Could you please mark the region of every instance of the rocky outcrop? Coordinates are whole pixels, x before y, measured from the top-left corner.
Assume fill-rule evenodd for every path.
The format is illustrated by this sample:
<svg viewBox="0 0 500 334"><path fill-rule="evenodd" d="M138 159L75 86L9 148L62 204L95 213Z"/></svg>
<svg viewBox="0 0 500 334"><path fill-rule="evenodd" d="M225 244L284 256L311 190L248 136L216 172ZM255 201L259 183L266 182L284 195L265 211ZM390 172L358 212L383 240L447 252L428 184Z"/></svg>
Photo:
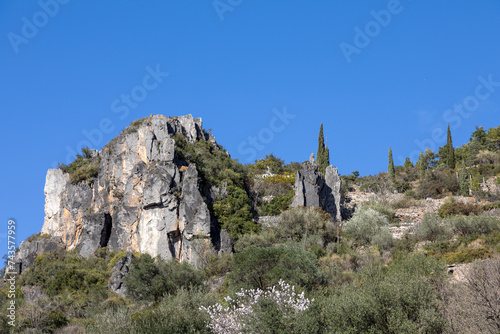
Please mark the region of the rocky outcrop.
<svg viewBox="0 0 500 334"><path fill-rule="evenodd" d="M17 273L20 274L33 265L37 256L43 253L48 252L52 252L64 248L60 237L51 237L47 235L40 235L31 238L33 240L28 239L22 242L20 246L18 251L15 256L14 260L16 268L15 268Z"/></svg>
<svg viewBox="0 0 500 334"><path fill-rule="evenodd" d="M318 164L314 162L305 162L301 170L296 173L295 180L295 196L291 207L305 206L303 207L320 207L331 215L333 220L337 221L341 221L340 199L340 191L341 181L336 167L330 166L326 168L325 179L319 171Z"/></svg>
<svg viewBox="0 0 500 334"><path fill-rule="evenodd" d="M214 220L200 191L198 173L195 165L180 160L176 155L175 137L181 134L188 143L204 140L215 144L215 138L203 129L201 119L194 119L191 115L167 118L161 115L156 115L133 123L99 153L100 162L98 176L93 182L72 184L68 174L59 169L52 169L47 172L45 191L46 198L45 209L46 214L42 232L60 238L68 250L78 248L82 256L91 256L98 247L106 247L114 251L126 250L134 252L148 253L153 257L158 255L165 259L174 258L180 260L195 261L189 243L194 239L221 240L213 233L219 233Z"/></svg>
<svg viewBox="0 0 500 334"><path fill-rule="evenodd" d="M110 280L108 284L108 288L115 293L119 294L120 296L125 297L126 289L125 278L128 274L130 270L132 261L136 257L129 251L124 257L117 261L111 270Z"/></svg>

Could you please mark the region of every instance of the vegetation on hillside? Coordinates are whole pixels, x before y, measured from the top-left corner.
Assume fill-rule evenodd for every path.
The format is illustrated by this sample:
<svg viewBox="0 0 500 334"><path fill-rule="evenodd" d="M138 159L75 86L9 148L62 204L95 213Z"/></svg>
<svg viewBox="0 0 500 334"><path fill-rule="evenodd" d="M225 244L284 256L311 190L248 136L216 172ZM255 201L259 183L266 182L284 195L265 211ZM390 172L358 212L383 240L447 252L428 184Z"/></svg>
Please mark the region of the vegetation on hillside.
<svg viewBox="0 0 500 334"><path fill-rule="evenodd" d="M142 255L133 260L130 273L125 280L128 289L125 299L114 294L107 288L113 266L125 254L109 252L104 248L86 260L73 252L55 252L38 255L34 266L22 274L18 280L16 329L9 327L5 313L0 314L0 333L192 333L300 333L496 333L500 328L498 285L500 278L500 204L497 193L481 189L482 178L498 177L500 172L500 127L487 130L477 127L468 144L453 148L450 130L447 143L436 153L426 149L414 165L408 158L402 166L395 166L392 176L392 149L389 154L389 173L360 177L358 171L342 176L344 198L354 185L364 191L382 194L396 191L407 194L401 200L390 205L383 200L371 200L356 208L352 217L339 225L333 224L329 215L318 208L289 208L293 196L294 174L302 166L297 163L287 164L272 154L245 167L232 159L221 147L205 141L189 143L181 136L176 137L176 156L180 162L196 163L204 195L214 186L225 190L226 195L216 199L209 207L234 240L234 253L204 252L196 269L189 264ZM388 230L397 223L395 209L421 205L427 197L449 197L435 214L428 213L411 234L396 240ZM278 222L254 223L254 214L278 216ZM0 308L5 309L8 304L8 285L0 287ZM465 269L459 279L447 273L448 266L461 265ZM459 195L469 196L469 189L477 199L474 203L452 198ZM47 237L40 235L31 239Z"/></svg>

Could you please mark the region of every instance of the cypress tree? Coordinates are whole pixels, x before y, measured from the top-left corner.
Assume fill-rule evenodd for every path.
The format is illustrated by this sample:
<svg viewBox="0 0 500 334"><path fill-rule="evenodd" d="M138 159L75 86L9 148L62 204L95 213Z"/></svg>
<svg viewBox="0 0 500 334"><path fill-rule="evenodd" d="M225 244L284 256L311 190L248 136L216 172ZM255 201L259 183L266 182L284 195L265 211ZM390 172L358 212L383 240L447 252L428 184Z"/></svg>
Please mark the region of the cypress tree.
<svg viewBox="0 0 500 334"><path fill-rule="evenodd" d="M454 150L452 142L451 133L449 123L448 125L447 137L446 152L446 162L449 168L454 169L455 167L455 161Z"/></svg>
<svg viewBox="0 0 500 334"><path fill-rule="evenodd" d="M460 195L465 196L469 196L469 184L468 175L466 170L464 161L462 159L462 162L460 174Z"/></svg>
<svg viewBox="0 0 500 334"><path fill-rule="evenodd" d="M393 160L393 156L391 146L389 149L389 160L388 169L388 173L390 180L395 181L395 169Z"/></svg>
<svg viewBox="0 0 500 334"><path fill-rule="evenodd" d="M425 172L427 166L426 165L425 158L423 152L420 152L418 163L418 165L420 176L420 178L421 182L424 178Z"/></svg>
<svg viewBox="0 0 500 334"><path fill-rule="evenodd" d="M329 149L325 145L323 130L323 123L321 123L319 135L318 140L318 148L316 158L316 162L317 162L319 166L319 170L323 173L324 176L326 169L326 168L329 164Z"/></svg>

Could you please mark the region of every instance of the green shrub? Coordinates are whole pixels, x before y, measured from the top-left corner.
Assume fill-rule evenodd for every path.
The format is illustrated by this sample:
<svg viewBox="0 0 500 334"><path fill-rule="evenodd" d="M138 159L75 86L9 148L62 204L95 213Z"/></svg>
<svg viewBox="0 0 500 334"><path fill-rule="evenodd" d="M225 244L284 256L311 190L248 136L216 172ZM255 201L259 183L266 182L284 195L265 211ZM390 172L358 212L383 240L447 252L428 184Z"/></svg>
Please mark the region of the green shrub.
<svg viewBox="0 0 500 334"><path fill-rule="evenodd" d="M91 150L87 147L82 148L82 154L77 154L76 158L73 162L68 165L63 164L59 164L59 168L64 172L70 174L70 182L74 184L85 181L87 184L91 184L98 174L101 160L100 156L96 157L92 157Z"/></svg>
<svg viewBox="0 0 500 334"><path fill-rule="evenodd" d="M304 287L310 289L322 283L323 278L318 266L317 260L313 254L303 250L297 246L293 245L283 245L274 247L263 247L249 246L242 251L234 254L232 270L229 276L231 287L235 290L242 288L258 288L263 289L278 283L279 280L282 279L292 284Z"/></svg>
<svg viewBox="0 0 500 334"><path fill-rule="evenodd" d="M382 227L371 239L371 244L376 245L377 245L383 250L389 250L394 244L394 239L392 235L387 227Z"/></svg>
<svg viewBox="0 0 500 334"><path fill-rule="evenodd" d="M386 217L389 223L392 223L398 220L395 216L395 211L390 205L383 202L374 200L375 199L371 199L368 201L363 203L360 210L363 210L372 209L377 211Z"/></svg>
<svg viewBox="0 0 500 334"><path fill-rule="evenodd" d="M210 330L205 326L209 319L207 314L199 309L202 306L208 306L216 302L216 296L209 294L202 290L196 289L190 290L180 289L177 294L165 296L159 304L157 308L147 309L136 313L132 315L132 333L143 334L167 333L171 334L210 333Z"/></svg>
<svg viewBox="0 0 500 334"><path fill-rule="evenodd" d="M480 210L477 205L470 203L466 203L453 201L445 203L439 208L438 213L440 217L452 216L457 215L464 215L468 216L471 214L477 215Z"/></svg>
<svg viewBox="0 0 500 334"><path fill-rule="evenodd" d="M384 243L388 240L388 236L382 237L387 232L380 232L384 229L387 229L389 223L387 217L379 212L369 207L368 209L356 211L352 218L344 224L344 231L353 238L360 244L368 244L373 242L373 237L379 233L381 234L376 241L385 240Z"/></svg>
<svg viewBox="0 0 500 334"><path fill-rule="evenodd" d="M278 224L270 228L280 239L289 241L302 242L308 249L314 242L313 236L317 236L316 240L318 240L322 248L329 243L334 241L336 236L336 231L335 226L331 220L331 216L319 208L306 207L297 207L285 211L280 215L280 219Z"/></svg>
<svg viewBox="0 0 500 334"><path fill-rule="evenodd" d="M482 206L480 208L481 211L486 212L491 210L498 209L500 208L500 202L492 202L494 203L489 203ZM500 177L499 178L500 180Z"/></svg>
<svg viewBox="0 0 500 334"><path fill-rule="evenodd" d="M450 218L450 222L453 226L455 232L463 236L478 235L489 234L496 230L500 230L500 219L486 215L479 215L481 216L459 217L454 217Z"/></svg>
<svg viewBox="0 0 500 334"><path fill-rule="evenodd" d="M278 195L274 196L270 202L265 204L260 207L260 215L265 216L274 216L278 215L284 211L288 209L292 202L295 194L295 192L292 188L287 194L283 195Z"/></svg>
<svg viewBox="0 0 500 334"><path fill-rule="evenodd" d="M228 195L226 198L216 201L213 205L213 211L222 227L224 229L228 232L233 242L238 240L241 235L248 233L258 232L260 230L260 226L254 222L251 210L251 204L247 194L243 189L231 185L228 189Z"/></svg>
<svg viewBox="0 0 500 334"><path fill-rule="evenodd" d="M487 248L482 246L477 248L467 248L459 250L458 251L444 254L443 257L446 261L446 262L451 264L454 263L469 263L477 259L484 259L488 258L492 256L492 252Z"/></svg>
<svg viewBox="0 0 500 334"><path fill-rule="evenodd" d="M221 252L221 254L215 254L210 257L207 265L204 269L205 274L209 277L219 276L223 276L230 271L231 266L232 262L232 254L225 252Z"/></svg>
<svg viewBox="0 0 500 334"><path fill-rule="evenodd" d="M196 270L187 262L178 263L177 261L173 260L166 261L162 260L158 257L154 259L148 254L143 254L138 258L132 259L131 269L125 280L127 288L127 295L136 300L153 300L157 301L167 294L174 294L179 288L190 288L203 285L204 275L202 271Z"/></svg>
<svg viewBox="0 0 500 334"><path fill-rule="evenodd" d="M121 307L115 310L111 309L107 309L101 312L98 312L92 317L91 322L86 329L88 334L124 334L131 333L131 319L129 311L126 307Z"/></svg>
<svg viewBox="0 0 500 334"><path fill-rule="evenodd" d="M450 226L445 223L438 215L432 214L426 214L420 223L417 224L415 228L415 235L421 240L428 240L433 241L445 239L449 238L452 234L452 230Z"/></svg>
<svg viewBox="0 0 500 334"><path fill-rule="evenodd" d="M101 258L92 257L87 259L80 256L75 252L58 251L50 253L43 253L36 258L34 266L28 269L22 277L23 284L35 286L40 286L50 297L64 292L73 293L77 292L88 297L90 294L97 293L103 299L107 298L106 284L110 274L107 270L107 264L105 260Z"/></svg>
<svg viewBox="0 0 500 334"><path fill-rule="evenodd" d="M419 205L419 201L408 196L405 196L400 200L391 204L392 208L395 209L402 209L407 208L414 207Z"/></svg>
<svg viewBox="0 0 500 334"><path fill-rule="evenodd" d="M423 199L430 197L431 198L439 198L443 197L446 193L457 193L460 191L458 182L454 173L448 170L442 171L432 170L425 173L425 177L420 184L417 190L417 197Z"/></svg>
<svg viewBox="0 0 500 334"><path fill-rule="evenodd" d="M485 236L484 240L487 245L491 248L497 252L500 252L500 231L498 230L496 230Z"/></svg>
<svg viewBox="0 0 500 334"><path fill-rule="evenodd" d="M332 295L320 301L322 305L322 319L328 333L440 333L444 330L445 324L440 312L437 292L433 286L433 282L442 280L442 276L435 274L444 272L444 265L422 255L402 258L386 268L379 266L373 266L367 267L362 271L360 280L343 288L336 289Z"/></svg>

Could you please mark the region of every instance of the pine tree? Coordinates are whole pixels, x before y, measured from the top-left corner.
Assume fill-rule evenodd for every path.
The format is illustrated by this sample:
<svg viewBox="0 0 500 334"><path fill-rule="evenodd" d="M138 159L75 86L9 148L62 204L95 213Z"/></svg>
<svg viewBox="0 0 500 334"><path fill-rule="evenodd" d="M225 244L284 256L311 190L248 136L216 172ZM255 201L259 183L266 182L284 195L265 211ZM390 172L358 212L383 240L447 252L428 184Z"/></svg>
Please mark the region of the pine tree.
<svg viewBox="0 0 500 334"><path fill-rule="evenodd" d="M420 179L421 181L424 179L425 171L427 167L426 164L427 166L423 152L420 152L419 159L417 163L418 165L420 175Z"/></svg>
<svg viewBox="0 0 500 334"><path fill-rule="evenodd" d="M323 123L321 123L319 135L318 140L318 148L316 158L316 162L317 162L319 166L319 170L325 175L326 168L329 164L329 150L327 146L325 146L324 136L323 131Z"/></svg>
<svg viewBox="0 0 500 334"><path fill-rule="evenodd" d="M452 142L450 127L448 124L447 138L446 151L446 162L449 168L454 169L455 167L455 161L454 150Z"/></svg>
<svg viewBox="0 0 500 334"><path fill-rule="evenodd" d="M462 162L460 174L460 194L463 196L469 196L469 184L468 175L465 167L465 163L462 159Z"/></svg>
<svg viewBox="0 0 500 334"><path fill-rule="evenodd" d="M389 149L389 156L388 173L389 177L391 181L395 181L395 169L393 160L393 156L391 146Z"/></svg>

